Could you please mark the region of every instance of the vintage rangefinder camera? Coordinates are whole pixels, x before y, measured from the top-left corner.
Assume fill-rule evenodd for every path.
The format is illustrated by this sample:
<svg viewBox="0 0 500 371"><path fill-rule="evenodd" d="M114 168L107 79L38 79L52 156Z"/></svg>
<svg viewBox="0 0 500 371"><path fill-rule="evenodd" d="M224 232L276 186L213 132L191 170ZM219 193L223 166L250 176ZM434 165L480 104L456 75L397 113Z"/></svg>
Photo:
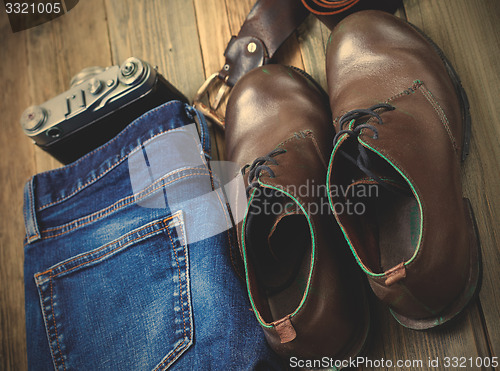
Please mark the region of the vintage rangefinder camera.
<svg viewBox="0 0 500 371"><path fill-rule="evenodd" d="M40 105L27 108L22 114L20 122L25 133L40 147L64 164L70 163L110 140L135 119L149 110L171 100L178 100L188 103L187 98L157 72L156 68L137 58L131 56L120 66L86 68L71 79L70 89L62 94Z"/></svg>

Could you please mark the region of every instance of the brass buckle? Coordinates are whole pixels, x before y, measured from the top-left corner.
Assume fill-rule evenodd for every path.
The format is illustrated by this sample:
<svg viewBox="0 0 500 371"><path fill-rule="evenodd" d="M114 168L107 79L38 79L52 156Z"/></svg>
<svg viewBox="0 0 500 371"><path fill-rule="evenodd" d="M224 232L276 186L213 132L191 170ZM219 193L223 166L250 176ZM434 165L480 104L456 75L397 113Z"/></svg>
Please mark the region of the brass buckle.
<svg viewBox="0 0 500 371"><path fill-rule="evenodd" d="M193 100L193 106L204 115L223 129L225 129L225 117L219 115L215 112L219 107L222 100L232 88L226 84L227 77L225 80L220 78L218 73L214 73L204 82L197 92ZM212 105L206 97L207 104L203 103L203 100L207 94L209 89L218 84L221 84L214 101Z"/></svg>

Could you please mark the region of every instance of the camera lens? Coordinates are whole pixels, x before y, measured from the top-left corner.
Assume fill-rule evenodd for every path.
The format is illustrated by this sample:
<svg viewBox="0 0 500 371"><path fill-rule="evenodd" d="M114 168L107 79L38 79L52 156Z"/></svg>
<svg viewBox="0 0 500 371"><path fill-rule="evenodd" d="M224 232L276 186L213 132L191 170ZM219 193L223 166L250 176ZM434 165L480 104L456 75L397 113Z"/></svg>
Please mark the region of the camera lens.
<svg viewBox="0 0 500 371"><path fill-rule="evenodd" d="M59 138L61 136L62 132L58 127L53 127L46 131L47 136L48 136L55 139L55 138Z"/></svg>

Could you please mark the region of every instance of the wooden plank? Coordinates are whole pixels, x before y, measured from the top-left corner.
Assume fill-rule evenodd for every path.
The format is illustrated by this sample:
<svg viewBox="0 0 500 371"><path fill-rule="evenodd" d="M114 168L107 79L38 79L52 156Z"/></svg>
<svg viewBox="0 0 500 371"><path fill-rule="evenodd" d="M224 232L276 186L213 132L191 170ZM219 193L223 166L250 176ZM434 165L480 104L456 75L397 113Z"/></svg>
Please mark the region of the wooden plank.
<svg viewBox="0 0 500 371"><path fill-rule="evenodd" d="M0 183L2 187L0 194L0 312L0 370L23 370L27 368L25 327L23 264L23 246L24 228L22 208L24 184L35 171L34 152L33 146L23 133L19 124L19 118L24 109L32 103L28 87L30 83L25 71L28 67L28 60L26 56L26 32L12 33L6 13L0 14L0 31L2 47L4 54L0 76L2 87L0 91L0 101L2 105L2 135L0 135Z"/></svg>
<svg viewBox="0 0 500 371"><path fill-rule="evenodd" d="M498 102L500 87L498 80L500 73L500 23L500 8L495 0L474 1L462 0L423 1L407 0L405 6L408 20L416 25L429 35L443 50L459 74L470 101L472 120L472 138L471 151L463 170L464 194L470 199L474 209L481 240L483 259L483 280L480 299L490 347L493 355L500 356L500 299L498 292L500 281L500 196L498 191L500 187L500 148L499 144L500 127L497 123L500 116L500 106Z"/></svg>
<svg viewBox="0 0 500 371"><path fill-rule="evenodd" d="M114 62L119 63L128 57L133 55L159 66L159 71L189 99L192 100L198 89L206 79L200 45L194 5L193 1L177 0L140 2L129 0L125 3L121 0L111 0L106 2L106 6L109 20L110 35ZM218 137L215 131L211 128L211 136L212 154L214 158L219 158Z"/></svg>
<svg viewBox="0 0 500 371"><path fill-rule="evenodd" d="M247 16L250 11L256 2L256 0L225 0L231 35L237 35Z"/></svg>
<svg viewBox="0 0 500 371"><path fill-rule="evenodd" d="M471 358L475 361L476 357L483 357L488 356L488 345L484 336L480 314L476 303L469 307L454 321L439 328L426 331L416 331L405 328L397 323L388 310L378 299L372 297L372 321L371 338L364 356L373 361L382 359L393 362L393 367L378 367L374 364L370 367L362 367L361 370L401 369L395 365L397 361L406 361L411 362L404 370L440 369L453 369L453 367L445 368L446 357L450 357L449 362L453 362L453 357L459 357ZM433 368L429 366L429 360L438 360L439 367ZM468 365L467 370L485 370L490 368L472 367Z"/></svg>
<svg viewBox="0 0 500 371"><path fill-rule="evenodd" d="M27 71L30 82L29 86L33 100L32 104L41 103L62 93L68 89L71 78L85 67L94 66L108 66L111 62L108 34L104 8L102 0L92 0L79 3L72 11L59 18L27 31L28 43L28 58L31 62ZM61 166L59 162L40 149L36 148L37 173Z"/></svg>
<svg viewBox="0 0 500 371"><path fill-rule="evenodd" d="M160 73L190 99L194 96L198 87L205 81L195 18L193 2L185 0L153 1L114 0L108 0L106 4L113 60L115 64L121 63L130 56L136 56L153 65L157 65Z"/></svg>
<svg viewBox="0 0 500 371"><path fill-rule="evenodd" d="M285 42L280 48L277 52L274 58L275 63L297 67L304 70L304 65L301 54L297 37L297 31L295 31Z"/></svg>
<svg viewBox="0 0 500 371"><path fill-rule="evenodd" d="M226 4L224 0L214 0L210 1L202 0L194 0L195 11L199 37L199 43L201 50L203 61L203 66L206 78L219 71L222 67L224 63L224 52L227 44L231 37L231 32L229 24L228 13L226 9ZM215 147L213 153L216 159L223 159L225 150L224 141L224 135L222 131L214 126L212 129L212 136L214 140ZM219 109L220 114L224 114L227 101L223 100ZM217 91L209 91L210 100L214 101Z"/></svg>
<svg viewBox="0 0 500 371"><path fill-rule="evenodd" d="M226 10L226 4L224 0L214 0L210 1L202 0L194 0L200 45L203 59L203 65L205 76L209 76L221 69L224 63L224 58L223 54L227 44L231 37L231 32L229 28L229 22Z"/></svg>
<svg viewBox="0 0 500 371"><path fill-rule="evenodd" d="M306 19L304 23L298 28L298 39L305 71L309 73L326 91L327 89L326 73L325 68L325 53L326 45L330 32L328 28L314 16L310 15Z"/></svg>

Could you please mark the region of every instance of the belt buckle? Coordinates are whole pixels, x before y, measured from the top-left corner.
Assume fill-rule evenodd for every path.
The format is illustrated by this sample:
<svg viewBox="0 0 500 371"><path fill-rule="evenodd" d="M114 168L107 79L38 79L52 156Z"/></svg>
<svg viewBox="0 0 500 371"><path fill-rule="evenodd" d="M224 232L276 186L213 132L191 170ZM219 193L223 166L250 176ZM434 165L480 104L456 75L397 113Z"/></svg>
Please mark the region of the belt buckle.
<svg viewBox="0 0 500 371"><path fill-rule="evenodd" d="M198 90L193 100L193 106L209 119L223 129L225 129L225 117L221 116L215 112L219 107L222 100L232 88L226 83L227 77L224 79L220 78L219 73L214 73L206 80ZM220 87L212 104L208 98L208 90L214 87L220 83ZM202 102L206 95L206 103Z"/></svg>

